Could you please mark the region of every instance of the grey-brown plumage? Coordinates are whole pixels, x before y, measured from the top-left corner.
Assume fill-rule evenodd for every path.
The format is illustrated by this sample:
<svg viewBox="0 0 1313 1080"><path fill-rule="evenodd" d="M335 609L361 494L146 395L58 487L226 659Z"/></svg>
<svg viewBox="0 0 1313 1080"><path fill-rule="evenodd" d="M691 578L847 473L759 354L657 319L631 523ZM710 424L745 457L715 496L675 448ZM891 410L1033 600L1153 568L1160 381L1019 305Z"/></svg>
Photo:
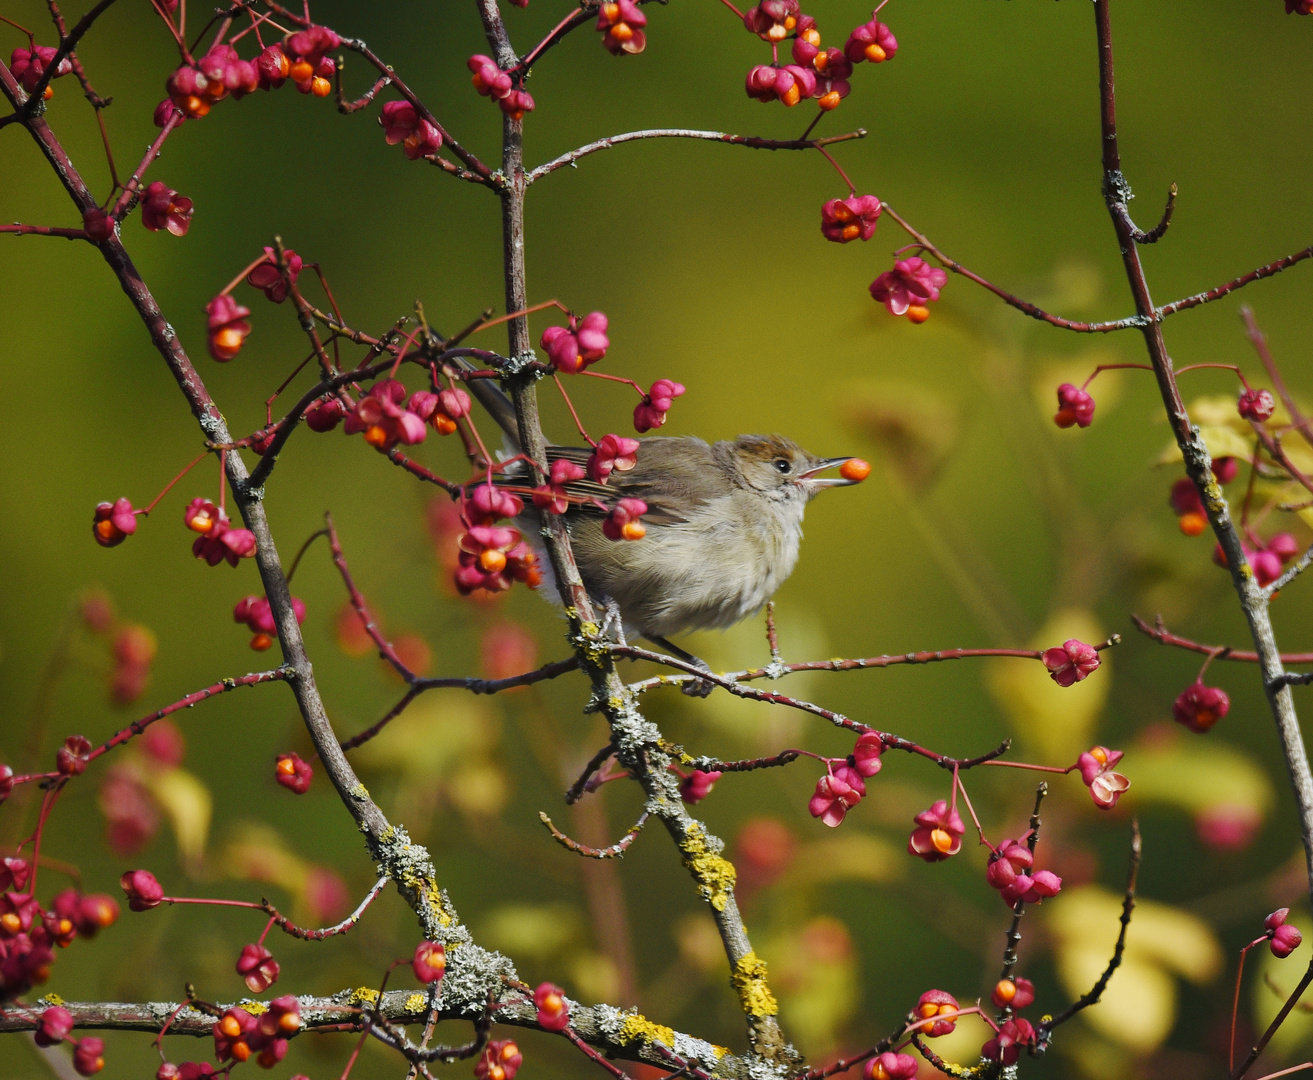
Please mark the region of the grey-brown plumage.
<svg viewBox="0 0 1313 1080"><path fill-rule="evenodd" d="M628 472L613 471L604 487L587 480L567 485L569 492L598 496L609 504L622 497L641 498L650 508L643 518L647 536L637 541L613 541L602 535L602 513L593 507L573 508L565 515L580 573L591 596L617 606L626 634L644 637L681 654L664 639L694 630L726 628L759 610L791 573L798 559L805 505L822 489L851 483L842 479L821 479L815 474L849 459L820 459L781 435L748 435L710 445L695 437L650 437L641 439L636 465ZM508 399L490 380L472 380L468 386L515 445L515 418ZM548 458L566 457L582 465L590 450L551 446ZM541 530L537 511L530 508L519 523L531 542ZM549 561L543 560L545 594L555 596Z"/></svg>

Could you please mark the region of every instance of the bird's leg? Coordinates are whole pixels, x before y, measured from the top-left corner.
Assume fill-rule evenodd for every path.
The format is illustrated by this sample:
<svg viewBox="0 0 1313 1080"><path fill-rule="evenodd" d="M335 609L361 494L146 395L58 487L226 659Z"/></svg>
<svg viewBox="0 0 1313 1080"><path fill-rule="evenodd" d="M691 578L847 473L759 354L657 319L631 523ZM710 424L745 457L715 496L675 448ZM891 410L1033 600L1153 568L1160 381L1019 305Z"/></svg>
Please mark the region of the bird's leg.
<svg viewBox="0 0 1313 1080"><path fill-rule="evenodd" d="M649 640L674 656L709 673L713 670L700 658L675 645L667 639L659 636L649 636ZM686 695L704 698L708 696L714 688L714 684L708 680L702 679L693 679L683 684L682 691Z"/></svg>
<svg viewBox="0 0 1313 1080"><path fill-rule="evenodd" d="M616 601L609 597L603 597L603 603L605 614L600 633L603 638L607 637L613 628L616 644L626 648L627 643L623 625L623 621L619 607Z"/></svg>

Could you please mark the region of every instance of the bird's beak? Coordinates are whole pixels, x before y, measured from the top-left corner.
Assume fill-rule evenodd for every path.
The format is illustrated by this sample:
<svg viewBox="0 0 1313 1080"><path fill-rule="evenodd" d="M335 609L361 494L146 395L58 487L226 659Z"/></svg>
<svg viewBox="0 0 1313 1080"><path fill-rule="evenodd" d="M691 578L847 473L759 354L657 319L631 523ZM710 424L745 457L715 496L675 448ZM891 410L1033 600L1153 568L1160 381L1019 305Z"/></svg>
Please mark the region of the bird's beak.
<svg viewBox="0 0 1313 1080"><path fill-rule="evenodd" d="M838 477L817 478L817 474L826 470L837 467L852 459L848 457L836 457L823 460L813 467L799 474L799 479L807 482L809 487L816 489L843 486L851 486L859 481Z"/></svg>

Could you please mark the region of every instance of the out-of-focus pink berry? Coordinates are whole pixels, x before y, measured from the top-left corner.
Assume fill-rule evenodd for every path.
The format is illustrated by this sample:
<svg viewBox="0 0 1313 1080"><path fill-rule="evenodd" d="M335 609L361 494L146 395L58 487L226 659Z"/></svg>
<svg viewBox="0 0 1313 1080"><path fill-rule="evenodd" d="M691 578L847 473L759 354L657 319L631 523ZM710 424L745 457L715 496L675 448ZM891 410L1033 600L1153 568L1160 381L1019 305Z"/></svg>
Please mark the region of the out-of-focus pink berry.
<svg viewBox="0 0 1313 1080"><path fill-rule="evenodd" d="M608 433L598 443L587 461L586 468L589 477L599 483L605 483L612 471L628 471L636 465L639 441Z"/></svg>
<svg viewBox="0 0 1313 1080"><path fill-rule="evenodd" d="M1264 422L1272 416L1275 410L1275 402L1272 394L1267 389L1245 389L1238 397L1237 406L1239 414L1242 418L1258 422Z"/></svg>
<svg viewBox="0 0 1313 1080"><path fill-rule="evenodd" d="M1064 383L1057 388L1058 410L1053 419L1057 426L1064 429L1076 426L1087 428L1092 422L1096 403L1088 392L1070 383Z"/></svg>
<svg viewBox="0 0 1313 1080"><path fill-rule="evenodd" d="M102 242L109 239L114 233L115 221L109 214L97 207L93 207L83 212L83 227L89 239L95 242Z"/></svg>
<svg viewBox="0 0 1313 1080"><path fill-rule="evenodd" d="M427 984L438 981L443 977L446 967L445 947L440 943L429 941L423 941L416 948L412 961L412 969L418 981Z"/></svg>
<svg viewBox="0 0 1313 1080"><path fill-rule="evenodd" d="M1173 704L1173 716L1176 721L1196 733L1205 733L1228 713L1230 705L1229 697L1222 689L1204 685L1201 680L1196 680L1177 697Z"/></svg>
<svg viewBox="0 0 1313 1080"><path fill-rule="evenodd" d="M895 1052L885 1052L868 1060L864 1066L862 1074L864 1080L914 1080L918 1070L918 1062L913 1056Z"/></svg>
<svg viewBox="0 0 1313 1080"><path fill-rule="evenodd" d="M504 518L514 518L523 511L523 502L515 495L493 485L485 483L474 488L464 506L465 511L473 524L486 524Z"/></svg>
<svg viewBox="0 0 1313 1080"><path fill-rule="evenodd" d="M642 539L646 534L646 529L639 519L648 509L647 503L643 500L631 498L621 498L601 524L604 536L613 541L627 540L632 541Z"/></svg>
<svg viewBox="0 0 1313 1080"><path fill-rule="evenodd" d="M514 622L500 622L489 627L483 634L480 641L481 670L485 678L493 680L509 678L534 670L538 662L538 645L535 637L526 627Z"/></svg>
<svg viewBox="0 0 1313 1080"><path fill-rule="evenodd" d="M280 44L273 44L264 48L255 61L259 85L262 90L270 90L280 88L289 76L291 63Z"/></svg>
<svg viewBox="0 0 1313 1080"><path fill-rule="evenodd" d="M922 1022L915 1025L918 1033L924 1037L939 1037L950 1033L955 1030L957 1019L955 1015L942 1019L935 1019L943 1014L955 1014L961 1010L956 998L944 991L935 989L927 991L921 995L913 1012Z"/></svg>
<svg viewBox="0 0 1313 1080"><path fill-rule="evenodd" d="M475 1080L513 1080L523 1060L522 1055L517 1045L513 1040L489 1040L474 1068Z"/></svg>
<svg viewBox="0 0 1313 1080"><path fill-rule="evenodd" d="M364 440L376 449L388 451L398 444L414 445L425 440L428 430L423 418L403 406L407 390L399 381L388 378L380 381L358 400L353 412L347 417L344 431L348 434L363 433Z"/></svg>
<svg viewBox="0 0 1313 1080"><path fill-rule="evenodd" d="M230 295L222 294L213 298L206 306L208 325L208 349L212 357L219 362L226 362L234 358L242 348L245 338L251 331L251 325L245 318L250 315L250 309L237 303Z"/></svg>
<svg viewBox="0 0 1313 1080"><path fill-rule="evenodd" d="M603 46L614 55L641 53L646 47L646 38L643 29L647 23L646 16L632 0L608 0L599 6L595 29L604 34Z"/></svg>
<svg viewBox="0 0 1313 1080"><path fill-rule="evenodd" d="M34 90L44 75L47 68L58 52L57 47L35 46L30 49L21 47L14 49L11 55L10 71L29 93ZM71 60L66 56L60 61L53 78L61 77L73 71Z"/></svg>
<svg viewBox="0 0 1313 1080"><path fill-rule="evenodd" d="M89 1077L101 1071L104 1067L104 1040L98 1037L83 1037L74 1043L73 1062L74 1069L80 1076Z"/></svg>
<svg viewBox="0 0 1313 1080"><path fill-rule="evenodd" d="M241 976L252 993L262 993L277 980L280 969L271 952L265 946L255 943L250 943L243 947L236 964L236 973Z"/></svg>
<svg viewBox="0 0 1313 1080"><path fill-rule="evenodd" d="M537 1023L543 1030L557 1032L565 1029L569 1024L569 1006L562 989L553 984L544 982L537 987L534 993L534 1003L537 1010Z"/></svg>
<svg viewBox="0 0 1313 1080"><path fill-rule="evenodd" d="M1002 1024L995 1036L984 1044L981 1051L983 1057L1000 1062L1007 1066L1015 1064L1022 1049L1034 1045L1036 1037L1035 1029L1027 1020L1013 1017Z"/></svg>
<svg viewBox="0 0 1313 1080"><path fill-rule="evenodd" d="M290 56L307 61L313 65L318 65L327 53L339 48L342 39L332 30L324 26L313 25L288 36L283 43L283 48Z"/></svg>
<svg viewBox="0 0 1313 1080"><path fill-rule="evenodd" d="M191 199L181 196L175 191L166 187L160 180L149 184L141 196L142 223L149 231L156 231L162 228L177 236L185 235L189 228L194 207Z"/></svg>
<svg viewBox="0 0 1313 1080"><path fill-rule="evenodd" d="M892 58L897 52L898 42L887 25L873 19L855 28L850 34L844 48L845 55L853 63L864 61L879 63Z"/></svg>
<svg viewBox="0 0 1313 1080"><path fill-rule="evenodd" d="M1068 687L1077 682L1082 681L1099 668L1101 661L1098 651L1092 646L1077 639L1068 639L1059 647L1055 647L1045 651L1042 656L1042 661L1054 682L1063 687Z"/></svg>
<svg viewBox="0 0 1313 1080"><path fill-rule="evenodd" d="M1287 957L1301 944L1302 936L1299 930L1285 921L1289 913L1289 908L1281 908L1267 916L1264 924L1269 940L1269 946L1273 955L1280 959Z"/></svg>
<svg viewBox="0 0 1313 1080"><path fill-rule="evenodd" d="M964 823L955 808L951 808L946 800L939 800L914 818L916 826L909 838L908 851L928 862L937 862L956 854L960 850L962 838L966 831Z"/></svg>
<svg viewBox="0 0 1313 1080"><path fill-rule="evenodd" d="M40 1016L37 1027L33 1034L33 1040L39 1047L50 1047L63 1042L73 1028L73 1018L71 1013L60 1005L43 1010Z"/></svg>
<svg viewBox="0 0 1313 1080"><path fill-rule="evenodd" d="M280 755L277 759L275 769L275 779L280 785L297 794L303 794L309 789L313 776L313 767L294 753Z"/></svg>
<svg viewBox="0 0 1313 1080"><path fill-rule="evenodd" d="M234 621L247 626L257 638L272 638L277 636L277 628L268 599L263 596L250 595L241 599L235 606L233 612ZM298 624L303 623L306 613L306 606L300 598L292 597L291 601L294 615ZM253 648L269 648L270 642L266 641L258 646L253 642Z"/></svg>
<svg viewBox="0 0 1313 1080"><path fill-rule="evenodd" d="M878 276L868 288L874 300L884 304L891 314L896 316L907 315L914 316L914 321L924 321L917 312L924 312L926 303L939 300L941 288L947 283L947 272L941 268L932 266L918 257L895 261L894 268Z"/></svg>
<svg viewBox="0 0 1313 1080"><path fill-rule="evenodd" d="M307 425L312 430L321 433L334 430L346 415L347 407L336 397L330 397L316 403L306 410L304 417Z"/></svg>
<svg viewBox="0 0 1313 1080"><path fill-rule="evenodd" d="M103 502L96 505L93 520L93 535L97 543L104 547L115 547L137 530L137 519L131 503L125 498L120 498L113 503Z"/></svg>
<svg viewBox="0 0 1313 1080"><path fill-rule="evenodd" d="M1095 746L1078 757L1078 764L1083 783L1089 788L1095 805L1101 809L1111 809L1130 785L1130 781L1123 775L1112 770L1122 758L1125 752L1112 750L1102 746Z"/></svg>
<svg viewBox="0 0 1313 1080"><path fill-rule="evenodd" d="M636 430L641 433L663 426L667 418L667 414L673 403L673 399L683 395L687 390L683 385L668 379L658 379L653 384L650 390L643 400L634 410L634 425Z"/></svg>
<svg viewBox="0 0 1313 1080"><path fill-rule="evenodd" d="M879 217L882 211L882 204L877 197L870 195L860 196L854 195L844 199L832 199L823 204L821 230L826 239L839 243L846 243L856 239L867 241L874 235Z"/></svg>
<svg viewBox="0 0 1313 1080"><path fill-rule="evenodd" d="M533 111L535 104L533 97L525 90L511 90L508 94L498 100L498 105L502 112L509 116L513 120L520 120L528 113Z"/></svg>
<svg viewBox="0 0 1313 1080"><path fill-rule="evenodd" d="M715 784L723 774L719 771L708 771L694 770L680 783L680 794L683 801L691 805L698 803L709 795Z"/></svg>
<svg viewBox="0 0 1313 1080"><path fill-rule="evenodd" d="M1213 460L1212 465L1212 471L1219 483L1225 485L1234 480L1238 472L1238 464L1235 456L1224 456Z"/></svg>
<svg viewBox="0 0 1313 1080"><path fill-rule="evenodd" d="M1296 14L1305 15L1313 14L1313 0L1285 0L1285 10L1287 14L1296 13Z"/></svg>
<svg viewBox="0 0 1313 1080"><path fill-rule="evenodd" d="M124 890L131 911L144 911L159 905L162 901L164 894L162 887L153 874L145 870L126 871L120 878L120 887Z"/></svg>

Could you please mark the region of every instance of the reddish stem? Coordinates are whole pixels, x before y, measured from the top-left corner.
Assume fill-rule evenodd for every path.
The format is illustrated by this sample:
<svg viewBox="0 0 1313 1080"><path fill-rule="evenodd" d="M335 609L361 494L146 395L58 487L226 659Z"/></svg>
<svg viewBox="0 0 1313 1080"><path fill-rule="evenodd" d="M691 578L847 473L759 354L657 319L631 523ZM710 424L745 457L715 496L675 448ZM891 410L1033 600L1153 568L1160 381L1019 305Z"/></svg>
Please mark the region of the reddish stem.
<svg viewBox="0 0 1313 1080"><path fill-rule="evenodd" d="M208 455L210 451L206 450L180 471L157 495L147 506L134 512L147 517L160 501L186 474Z"/></svg>

